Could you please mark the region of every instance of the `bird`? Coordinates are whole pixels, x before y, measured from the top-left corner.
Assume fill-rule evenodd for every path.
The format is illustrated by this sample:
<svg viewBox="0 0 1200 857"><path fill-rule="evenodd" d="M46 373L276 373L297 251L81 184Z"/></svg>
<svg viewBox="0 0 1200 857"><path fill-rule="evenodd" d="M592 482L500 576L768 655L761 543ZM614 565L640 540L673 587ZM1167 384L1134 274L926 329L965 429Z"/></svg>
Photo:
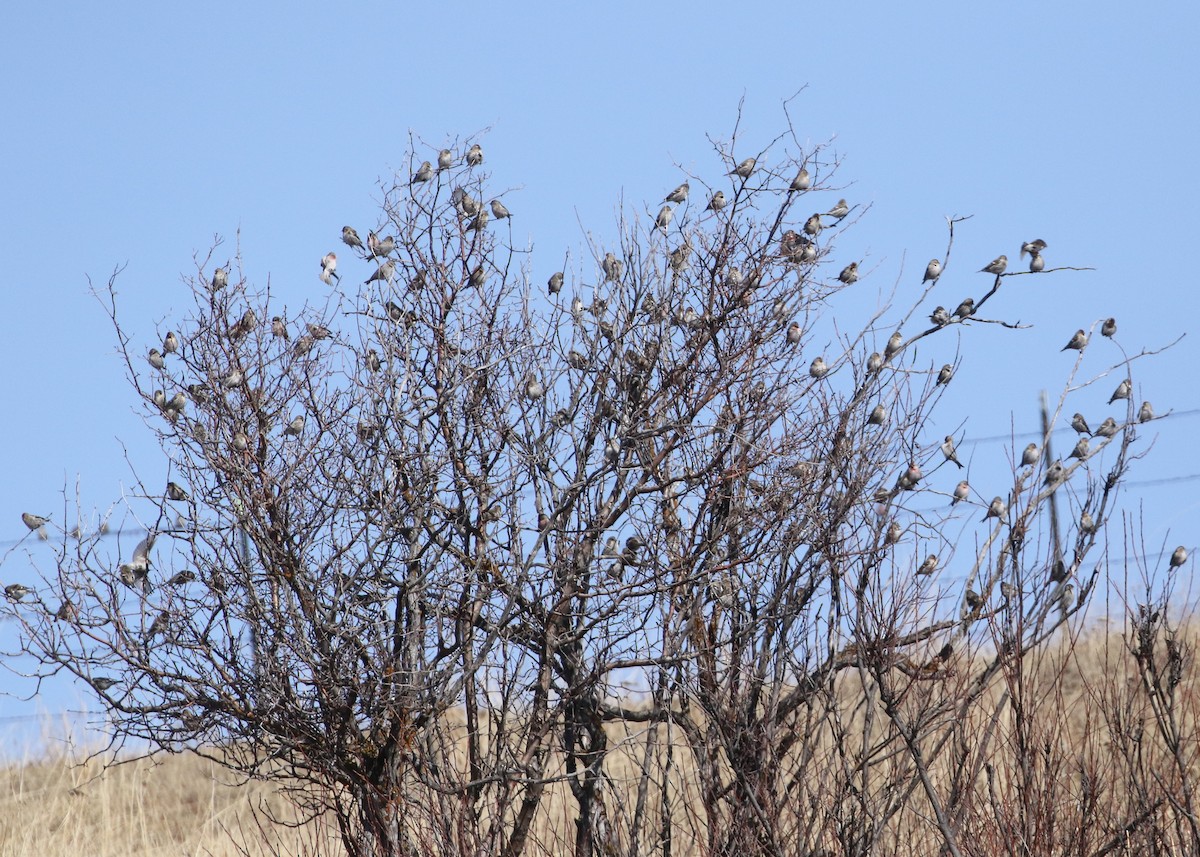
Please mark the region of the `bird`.
<svg viewBox="0 0 1200 857"><path fill-rule="evenodd" d="M804 233L815 236L819 234L823 227L821 222L819 213L814 213L805 221L803 228Z"/></svg>
<svg viewBox="0 0 1200 857"><path fill-rule="evenodd" d="M795 345L799 343L801 339L802 331L801 325L797 322L792 322L787 329L786 334L786 339L789 344Z"/></svg>
<svg viewBox="0 0 1200 857"><path fill-rule="evenodd" d="M1020 256L1023 258L1027 254L1035 256L1040 255L1041 251L1047 248L1047 243L1040 239L1034 239L1034 240L1022 243Z"/></svg>
<svg viewBox="0 0 1200 857"><path fill-rule="evenodd" d="M364 249L364 246L356 230L348 225L343 227L342 234L342 238L343 242L352 248Z"/></svg>
<svg viewBox="0 0 1200 857"><path fill-rule="evenodd" d="M434 172L432 165L430 161L424 161L416 172L412 175L410 184L422 183L429 181L433 178Z"/></svg>
<svg viewBox="0 0 1200 857"><path fill-rule="evenodd" d="M1090 449L1089 439L1085 436L1081 436L1070 454L1067 458L1076 458L1082 460L1086 459L1089 455Z"/></svg>
<svg viewBox="0 0 1200 857"><path fill-rule="evenodd" d="M119 683L114 679L106 677L96 677L92 679L93 686L99 691L104 692L110 689Z"/></svg>
<svg viewBox="0 0 1200 857"><path fill-rule="evenodd" d="M450 168L453 163L453 152L449 149L443 149L439 152L438 159L438 169L439 171Z"/></svg>
<svg viewBox="0 0 1200 857"><path fill-rule="evenodd" d="M984 601L981 595L972 588L968 587L964 595L964 604L967 609L972 612L977 611L983 606Z"/></svg>
<svg viewBox="0 0 1200 857"><path fill-rule="evenodd" d="M1006 513L1006 505L1002 497L996 496L991 502L983 520L986 521L990 518L995 518L999 519L1004 517Z"/></svg>
<svg viewBox="0 0 1200 857"><path fill-rule="evenodd" d="M937 378L936 385L945 385L949 383L953 376L953 368L951 364L944 364L940 370Z"/></svg>
<svg viewBox="0 0 1200 857"><path fill-rule="evenodd" d="M789 191L807 191L811 186L811 179L809 173L806 168L802 167L796 176L792 181L789 187Z"/></svg>
<svg viewBox="0 0 1200 857"><path fill-rule="evenodd" d="M336 274L337 258L335 252L329 252L323 256L320 262L321 271L319 278L327 285L331 285L333 280L337 279L340 283L340 275Z"/></svg>
<svg viewBox="0 0 1200 857"><path fill-rule="evenodd" d="M173 575L167 582L167 585L173 586L182 585L194 581L196 577L195 573L189 569L185 569Z"/></svg>
<svg viewBox="0 0 1200 857"><path fill-rule="evenodd" d="M145 635L147 640L151 639L160 633L165 633L171 617L167 611L160 611L147 630Z"/></svg>
<svg viewBox="0 0 1200 857"><path fill-rule="evenodd" d="M363 358L364 366L371 372L377 372L381 369L382 365L380 358L376 349L372 348L367 351Z"/></svg>
<svg viewBox="0 0 1200 857"><path fill-rule="evenodd" d="M857 281L859 277L858 272L858 262L852 262L841 271L838 277L838 280L848 285L852 284Z"/></svg>
<svg viewBox="0 0 1200 857"><path fill-rule="evenodd" d="M901 525L897 521L892 521L889 525L885 534L885 545L891 545L898 543L903 533Z"/></svg>
<svg viewBox="0 0 1200 857"><path fill-rule="evenodd" d="M290 421L283 431L284 436L299 436L304 430L306 420L304 415L298 415Z"/></svg>
<svg viewBox="0 0 1200 857"><path fill-rule="evenodd" d="M1030 443L1025 448L1022 454L1021 464L1024 466L1031 466L1036 464L1040 458L1040 449L1036 443Z"/></svg>
<svg viewBox="0 0 1200 857"><path fill-rule="evenodd" d="M488 211L480 209L471 220L468 224L467 231L480 231L485 228L490 218Z"/></svg>
<svg viewBox="0 0 1200 857"><path fill-rule="evenodd" d="M839 220L843 218L849 213L850 209L845 198L839 200L837 204L826 214Z"/></svg>
<svg viewBox="0 0 1200 857"><path fill-rule="evenodd" d="M157 348L150 348L148 355L148 361L153 368L159 370L165 369L165 361L162 355Z"/></svg>
<svg viewBox="0 0 1200 857"><path fill-rule="evenodd" d="M715 212L720 210L726 206L726 200L723 191L718 190L713 194L705 210L710 210Z"/></svg>
<svg viewBox="0 0 1200 857"><path fill-rule="evenodd" d="M623 262L618 259L612 252L607 252L601 266L608 280L617 280L621 277L623 270Z"/></svg>
<svg viewBox="0 0 1200 857"><path fill-rule="evenodd" d="M135 547L131 558L129 562L120 566L118 570L122 581L130 586L136 583L146 584L150 565L150 552L156 539L157 533L150 531Z"/></svg>
<svg viewBox="0 0 1200 857"><path fill-rule="evenodd" d="M5 586L4 590L6 598L10 601L15 603L19 601L27 595L33 592L33 589L20 583L15 583Z"/></svg>
<svg viewBox="0 0 1200 857"><path fill-rule="evenodd" d="M244 373L240 369L235 367L223 378L223 385L227 388L235 388L241 385L244 380ZM165 409L165 401L164 406Z"/></svg>
<svg viewBox="0 0 1200 857"><path fill-rule="evenodd" d="M1176 548L1171 555L1169 562L1169 568L1173 569L1180 567L1185 564L1188 558L1188 553L1185 547L1181 545Z"/></svg>
<svg viewBox="0 0 1200 857"><path fill-rule="evenodd" d="M1085 419L1081 413L1075 413L1070 424L1071 426L1077 433L1090 435L1092 433Z"/></svg>
<svg viewBox="0 0 1200 857"><path fill-rule="evenodd" d="M889 359L899 352L903 346L904 340L900 332L896 331L890 336L888 341L885 346L884 355L885 359Z"/></svg>
<svg viewBox="0 0 1200 857"><path fill-rule="evenodd" d="M960 470L963 467L956 454L955 444L951 435L946 435L943 443L940 448L946 460L955 463Z"/></svg>
<svg viewBox="0 0 1200 857"><path fill-rule="evenodd" d="M1000 583L1000 592L1005 601L1010 601L1018 599L1021 593L1018 588L1005 580Z"/></svg>
<svg viewBox="0 0 1200 857"><path fill-rule="evenodd" d="M1075 605L1075 588L1073 584L1068 584L1063 586L1058 596L1059 611L1064 615Z"/></svg>
<svg viewBox="0 0 1200 857"><path fill-rule="evenodd" d="M975 310L975 303L973 298L968 297L963 300L953 312L952 317L961 319L965 319L971 316Z"/></svg>
<svg viewBox="0 0 1200 857"><path fill-rule="evenodd" d="M524 391L526 397L531 400L536 400L541 398L545 393L545 388L541 381L532 377L525 382Z"/></svg>
<svg viewBox="0 0 1200 857"><path fill-rule="evenodd" d="M471 146L465 157L465 163L471 167L477 166L483 162L483 153L481 145L477 143Z"/></svg>
<svg viewBox="0 0 1200 857"><path fill-rule="evenodd" d="M561 292L564 280L564 273L560 271L551 275L547 282L548 292L551 295L555 295Z"/></svg>
<svg viewBox="0 0 1200 857"><path fill-rule="evenodd" d="M1088 340L1087 335L1083 329L1079 329L1075 333L1064 347L1059 351L1072 350L1082 351L1087 344Z"/></svg>
<svg viewBox="0 0 1200 857"><path fill-rule="evenodd" d="M944 307L939 305L935 309L930 315L930 321L934 324L939 326L944 326L950 323L951 317L949 313Z"/></svg>
<svg viewBox="0 0 1200 857"><path fill-rule="evenodd" d="M1007 266L1007 259L1006 255L1000 255L987 265L980 270L987 273L997 275L1003 274Z"/></svg>
<svg viewBox="0 0 1200 857"><path fill-rule="evenodd" d="M1088 511L1084 511L1081 515L1079 523L1079 529L1081 533L1089 535L1095 533L1097 528L1093 517Z"/></svg>
<svg viewBox="0 0 1200 857"><path fill-rule="evenodd" d="M152 398L156 406L161 410L165 410L167 402L164 390L159 389L154 391Z"/></svg>
<svg viewBox="0 0 1200 857"><path fill-rule="evenodd" d="M822 356L817 356L812 362L810 366L809 373L811 377L818 380L822 378L827 374L829 370Z"/></svg>
<svg viewBox="0 0 1200 857"><path fill-rule="evenodd" d="M511 219L511 213L503 203L498 199L493 199L490 203L491 213L497 220L506 219Z"/></svg>
<svg viewBox="0 0 1200 857"><path fill-rule="evenodd" d="M673 216L673 208L669 205L663 205L655 220L655 224L656 228L660 229L665 233Z"/></svg>
<svg viewBox="0 0 1200 857"><path fill-rule="evenodd" d="M163 342L162 351L164 355L172 354L177 352L179 348L179 342L178 338L174 332L168 332Z"/></svg>
<svg viewBox="0 0 1200 857"><path fill-rule="evenodd" d="M214 291L223 288L227 285L229 272L228 268L217 267L214 271L211 282L211 286Z"/></svg>
<svg viewBox="0 0 1200 857"><path fill-rule="evenodd" d="M970 495L970 489L969 482L964 479L957 484L952 496L951 506L956 505L957 503L968 499Z"/></svg>
<svg viewBox="0 0 1200 857"><path fill-rule="evenodd" d="M1112 438L1118 433L1119 429L1118 425L1115 419L1110 416L1105 419L1098 427L1093 435L1105 438Z"/></svg>
<svg viewBox="0 0 1200 857"><path fill-rule="evenodd" d="M1114 391L1108 403L1109 405L1118 400L1126 400L1130 398L1131 388L1131 383L1128 378L1121 381L1118 386Z"/></svg>
<svg viewBox="0 0 1200 857"><path fill-rule="evenodd" d="M471 286L475 288L482 288L486 281L487 277L487 273L483 265L477 265L470 273L468 281Z"/></svg>
<svg viewBox="0 0 1200 857"><path fill-rule="evenodd" d="M930 281L935 281L940 277L941 271L941 264L940 260L935 258L930 261L926 267L922 283Z"/></svg>
<svg viewBox="0 0 1200 857"><path fill-rule="evenodd" d="M726 175L735 175L744 179L748 178L752 173L756 165L756 159L752 157L744 160Z"/></svg>
<svg viewBox="0 0 1200 857"><path fill-rule="evenodd" d="M190 500L190 496L186 490L173 481L168 481L166 488L166 494L169 500L177 502L185 502Z"/></svg>
<svg viewBox="0 0 1200 857"><path fill-rule="evenodd" d="M929 554L918 568L916 574L920 576L925 576L933 574L936 571L938 559L935 554Z"/></svg>
<svg viewBox="0 0 1200 857"><path fill-rule="evenodd" d="M30 531L36 531L42 529L46 523L50 520L48 516L42 516L27 512L23 512L21 516L23 522Z"/></svg>
<svg viewBox="0 0 1200 857"><path fill-rule="evenodd" d="M280 316L272 317L271 327L273 336L277 338L281 337L286 341L291 339L285 323Z"/></svg>
<svg viewBox="0 0 1200 857"><path fill-rule="evenodd" d="M1061 460L1055 460L1047 469L1042 483L1046 486L1055 486L1063 480L1065 473L1065 469Z"/></svg>
<svg viewBox="0 0 1200 857"><path fill-rule="evenodd" d="M885 362L883 355L878 352L872 352L867 359L867 371L870 373L878 372L883 366Z"/></svg>
<svg viewBox="0 0 1200 857"><path fill-rule="evenodd" d="M379 281L390 283L394 274L395 264L391 259L381 264L377 269L364 283L364 285L372 282Z"/></svg>
<svg viewBox="0 0 1200 857"><path fill-rule="evenodd" d="M234 449L240 452L244 452L248 449L249 443L249 439L245 432L241 431L238 431L234 433L232 440L232 445Z"/></svg>
<svg viewBox="0 0 1200 857"><path fill-rule="evenodd" d="M662 202L679 204L683 202L687 199L690 190L690 186L688 182L684 182L678 186L665 197Z"/></svg>
<svg viewBox="0 0 1200 857"><path fill-rule="evenodd" d="M1103 322L1101 329L1102 335L1110 338L1115 335L1117 328L1116 318L1110 317Z"/></svg>
<svg viewBox="0 0 1200 857"><path fill-rule="evenodd" d="M615 437L610 437L606 439L604 454L605 459L611 463L615 463L619 457L620 451L620 441Z"/></svg>
<svg viewBox="0 0 1200 857"><path fill-rule="evenodd" d="M917 485L923 476L921 469L915 462L910 461L908 467L901 474L897 481L897 486L905 490L914 490Z"/></svg>
<svg viewBox="0 0 1200 857"><path fill-rule="evenodd" d="M585 369L589 364L588 358L584 354L574 349L572 349L567 352L566 358L568 365L572 368L579 370Z"/></svg>
<svg viewBox="0 0 1200 857"><path fill-rule="evenodd" d="M1045 262L1043 257L1039 254L1035 254L1030 257L1029 270L1032 273L1038 273L1043 271L1045 267Z"/></svg>
<svg viewBox="0 0 1200 857"><path fill-rule="evenodd" d="M394 251L396 244L394 236L388 236L381 239L377 239L373 248L373 255L379 257L387 257Z"/></svg>
<svg viewBox="0 0 1200 857"><path fill-rule="evenodd" d="M1142 404L1138 414L1138 419L1139 423L1144 423L1153 420L1155 416L1151 405L1148 401L1144 401Z"/></svg>
<svg viewBox="0 0 1200 857"><path fill-rule="evenodd" d="M868 418L867 425L883 425L887 419L887 409L881 404L876 404L872 410Z"/></svg>

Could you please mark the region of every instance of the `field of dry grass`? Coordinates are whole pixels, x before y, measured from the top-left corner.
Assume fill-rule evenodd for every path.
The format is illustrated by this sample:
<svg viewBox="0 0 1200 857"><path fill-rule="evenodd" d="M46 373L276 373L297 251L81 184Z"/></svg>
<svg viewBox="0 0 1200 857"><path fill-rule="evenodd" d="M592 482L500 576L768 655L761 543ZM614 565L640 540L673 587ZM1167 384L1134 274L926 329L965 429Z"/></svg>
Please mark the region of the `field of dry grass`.
<svg viewBox="0 0 1200 857"><path fill-rule="evenodd" d="M185 755L104 767L99 759L45 759L0 769L0 857L23 855L196 855L279 854L332 855L342 852L335 825L318 819L299 826L270 822L297 818L289 796L271 782L239 782L219 766L197 756ZM1052 840L1077 842L1079 853L1141 853L1119 842L1080 839L1081 802L1091 801L1092 812L1126 813L1139 800L1171 792L1182 779L1149 735L1137 735L1137 750L1155 782L1130 782L1129 767L1121 765L1121 729L1128 729L1139 713L1132 708L1138 681L1122 636L1095 633L1073 645L1065 638L1051 648L1022 680L1035 689L1038 703L1019 724L1011 706L998 715L994 704L979 708L981 735L991 719L990 744L978 772L980 812L969 816L963 826L981 849L970 853L1006 853L1001 840L1039 834L1028 826L1035 821L1059 832ZM620 790L636 788L638 761L644 754L644 726L616 724L609 732L616 749L605 765L616 792L610 799L615 808L628 802ZM684 801L673 806L679 833L673 854L698 853L703 812L686 762L670 776ZM542 853L569 853L571 808L567 790L560 782L547 793L538 822ZM1194 664L1189 650L1175 691L1183 702L1178 726L1183 745L1182 758L1194 777L1200 770L1196 741ZM896 817L889 841L909 854L936 843L936 832L922 817L921 800ZM1031 799L1027 776L1035 769L1042 807L1022 814L1017 804ZM940 787L949 789L956 773L939 764L932 771ZM808 790L834 811L845 795L822 795L820 786ZM1010 679L996 681L992 699L1015 692ZM1113 713L1125 710L1130 720L1114 725ZM1189 853L1164 841L1164 853ZM1033 741L1032 749L1021 750L1020 741Z"/></svg>

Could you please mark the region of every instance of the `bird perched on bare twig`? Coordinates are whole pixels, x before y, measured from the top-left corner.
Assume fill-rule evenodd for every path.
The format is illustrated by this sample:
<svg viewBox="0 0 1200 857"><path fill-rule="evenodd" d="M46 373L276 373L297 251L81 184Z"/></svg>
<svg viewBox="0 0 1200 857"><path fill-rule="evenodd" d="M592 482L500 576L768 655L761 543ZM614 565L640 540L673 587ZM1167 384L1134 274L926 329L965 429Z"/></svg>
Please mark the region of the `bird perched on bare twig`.
<svg viewBox="0 0 1200 857"><path fill-rule="evenodd" d="M186 490L173 481L168 481L166 488L166 494L168 499L175 502L185 502L190 500L190 496Z"/></svg>
<svg viewBox="0 0 1200 857"><path fill-rule="evenodd" d="M950 364L944 364L941 368L937 377L936 385L946 385L953 379L953 366Z"/></svg>
<svg viewBox="0 0 1200 857"><path fill-rule="evenodd" d="M980 271L995 275L999 275L1004 273L1007 267L1007 259L1006 255L1000 255L982 269Z"/></svg>
<svg viewBox="0 0 1200 857"><path fill-rule="evenodd" d="M229 272L228 268L217 267L214 271L211 282L212 289L215 291L224 288L228 283L228 278Z"/></svg>
<svg viewBox="0 0 1200 857"><path fill-rule="evenodd" d="M847 202L844 198L839 200L837 204L827 213L827 216L840 220L847 216L850 210Z"/></svg>
<svg viewBox="0 0 1200 857"><path fill-rule="evenodd" d="M811 362L809 373L811 377L818 380L822 378L827 374L829 370L822 356L818 356Z"/></svg>
<svg viewBox="0 0 1200 857"><path fill-rule="evenodd" d="M733 175L745 179L751 175L756 165L756 158L747 158L740 163L726 175Z"/></svg>
<svg viewBox="0 0 1200 857"><path fill-rule="evenodd" d="M664 198L663 202L669 203L680 204L684 202L687 198L691 187L687 181L679 185Z"/></svg>
<svg viewBox="0 0 1200 857"><path fill-rule="evenodd" d="M23 512L21 516L23 522L30 531L37 531L42 529L50 520L48 516L42 516L27 512Z"/></svg>
<svg viewBox="0 0 1200 857"><path fill-rule="evenodd" d="M441 149L438 155L438 170L439 172L452 166L453 162L453 152L449 149Z"/></svg>
<svg viewBox="0 0 1200 857"><path fill-rule="evenodd" d="M887 409L881 404L876 404L872 410L868 418L867 425L883 425L887 419Z"/></svg>
<svg viewBox="0 0 1200 857"><path fill-rule="evenodd" d="M666 232L674 213L671 205L663 205L655 220L655 227Z"/></svg>
<svg viewBox="0 0 1200 857"><path fill-rule="evenodd" d="M1041 273L1045 268L1045 264L1044 257L1039 254L1035 254L1030 257L1029 270L1032 273Z"/></svg>
<svg viewBox="0 0 1200 857"><path fill-rule="evenodd" d="M973 298L968 297L961 302L952 314L953 318L965 319L973 315L975 308L975 302Z"/></svg>
<svg viewBox="0 0 1200 857"><path fill-rule="evenodd" d="M941 263L939 259L932 259L927 265L922 282L936 281L940 276L942 268Z"/></svg>
<svg viewBox="0 0 1200 857"><path fill-rule="evenodd" d="M1174 550L1169 561L1169 567L1172 569L1180 567L1185 564L1188 558L1188 553L1185 547L1181 545Z"/></svg>
<svg viewBox="0 0 1200 857"><path fill-rule="evenodd" d="M845 284L849 285L854 283L859 279L858 270L858 262L852 262L842 270L837 279Z"/></svg>
<svg viewBox="0 0 1200 857"><path fill-rule="evenodd" d="M1108 403L1109 405L1118 400L1126 400L1130 398L1131 390L1131 383L1128 378L1121 381L1118 386L1114 391Z"/></svg>
<svg viewBox="0 0 1200 857"><path fill-rule="evenodd" d="M1002 497L996 496L989 505L987 512L982 520L986 522L990 518L994 518L1001 519L1005 517L1007 511L1005 502Z"/></svg>
<svg viewBox="0 0 1200 857"><path fill-rule="evenodd" d="M358 234L354 228L348 225L343 227L342 234L342 238L343 242L352 248L365 249L363 244Z"/></svg>
<svg viewBox="0 0 1200 857"><path fill-rule="evenodd" d="M477 143L470 147L465 157L466 164L471 167L477 166L483 162L483 151L481 145Z"/></svg>
<svg viewBox="0 0 1200 857"><path fill-rule="evenodd" d="M723 191L718 190L712 196L705 210L718 211L725 207L726 203L726 199Z"/></svg>
<svg viewBox="0 0 1200 857"><path fill-rule="evenodd" d="M430 161L424 161L415 173L411 176L410 184L416 184L430 181L433 177L434 173L433 167Z"/></svg>
<svg viewBox="0 0 1200 857"><path fill-rule="evenodd" d="M1077 433L1090 435L1092 433L1085 418L1084 418L1082 414L1077 412L1072 418L1070 425Z"/></svg>
<svg viewBox="0 0 1200 857"><path fill-rule="evenodd" d="M933 574L936 571L938 559L936 555L930 553L918 568L916 572L917 576L925 576Z"/></svg>
<svg viewBox="0 0 1200 857"><path fill-rule="evenodd" d="M1056 460L1047 468L1043 483L1046 486L1053 486L1063 481L1065 470L1064 466L1060 460Z"/></svg>
<svg viewBox="0 0 1200 857"><path fill-rule="evenodd" d="M1083 436L1078 439L1074 448L1067 458L1076 458L1082 460L1086 459L1090 453L1090 445L1088 437Z"/></svg>
<svg viewBox="0 0 1200 857"><path fill-rule="evenodd" d="M490 206L493 217L498 220L511 218L511 213L503 203L498 199L494 199L490 201Z"/></svg>
<svg viewBox="0 0 1200 857"><path fill-rule="evenodd" d="M304 415L298 415L290 421L283 431L284 436L289 436L293 437L298 436L303 432L306 420Z"/></svg>
<svg viewBox="0 0 1200 857"><path fill-rule="evenodd" d="M1072 336L1068 343L1059 351L1072 350L1082 351L1086 347L1088 340L1087 333L1082 329L1078 329Z"/></svg>
<svg viewBox="0 0 1200 857"><path fill-rule="evenodd" d="M1115 335L1117 328L1116 318L1110 317L1103 322L1101 329L1102 335L1110 338Z"/></svg>
<svg viewBox="0 0 1200 857"><path fill-rule="evenodd" d="M814 212L805 222L803 228L803 232L808 235L817 236L824 227L820 218L820 214Z"/></svg>
<svg viewBox="0 0 1200 857"><path fill-rule="evenodd" d="M163 342L162 351L164 355L172 354L177 352L179 348L179 340L174 332L168 332Z"/></svg>
<svg viewBox="0 0 1200 857"><path fill-rule="evenodd" d="M564 274L560 271L551 275L547 282L548 292L551 295L555 295L561 292L564 280Z"/></svg>
<svg viewBox="0 0 1200 857"><path fill-rule="evenodd" d="M395 265L394 261L388 260L380 265L377 269L364 283L364 285L372 282L379 281L390 283L394 275Z"/></svg>
<svg viewBox="0 0 1200 857"><path fill-rule="evenodd" d="M1144 401L1142 404L1138 414L1138 422L1143 423L1153 420L1155 416L1150 401Z"/></svg>
<svg viewBox="0 0 1200 857"><path fill-rule="evenodd" d="M1118 423L1112 416L1108 417L1099 425L1094 434L1096 436L1104 438L1112 438L1118 433L1119 429Z"/></svg>
<svg viewBox="0 0 1200 857"><path fill-rule="evenodd" d="M165 369L165 361L162 355L157 348L151 348L148 353L148 361L153 368L160 371Z"/></svg>
<svg viewBox="0 0 1200 857"><path fill-rule="evenodd" d="M939 305L935 309L930 315L930 321L934 324L940 326L944 326L950 323L951 319L950 313L944 307Z"/></svg>
<svg viewBox="0 0 1200 857"><path fill-rule="evenodd" d="M904 344L904 339L900 332L896 331L890 336L888 341L885 346L884 355L885 359L889 359L901 350Z"/></svg>
<svg viewBox="0 0 1200 857"><path fill-rule="evenodd" d="M1031 466L1036 464L1040 458L1040 449L1036 443L1030 443L1025 448L1022 455L1021 464L1024 466Z"/></svg>
<svg viewBox="0 0 1200 857"><path fill-rule="evenodd" d="M811 186L811 179L808 170L802 167L799 171L797 175L792 181L789 187L789 191L807 191Z"/></svg>
<svg viewBox="0 0 1200 857"><path fill-rule="evenodd" d="M959 502L969 499L970 493L970 488L968 480L963 479L958 483L953 493L952 497L951 506L955 505Z"/></svg>
<svg viewBox="0 0 1200 857"><path fill-rule="evenodd" d="M963 467L956 454L955 444L951 435L946 435L943 443L940 448L946 460L955 464L960 469Z"/></svg>

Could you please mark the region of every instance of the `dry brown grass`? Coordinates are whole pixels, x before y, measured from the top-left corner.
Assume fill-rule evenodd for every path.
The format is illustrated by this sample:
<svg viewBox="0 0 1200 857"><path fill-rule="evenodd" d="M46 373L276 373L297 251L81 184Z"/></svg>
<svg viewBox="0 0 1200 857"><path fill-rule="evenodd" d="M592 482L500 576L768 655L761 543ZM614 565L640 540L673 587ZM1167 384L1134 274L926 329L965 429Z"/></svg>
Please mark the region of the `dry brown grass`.
<svg viewBox="0 0 1200 857"><path fill-rule="evenodd" d="M1024 681L1025 722L1020 724L1010 704L997 713L996 701L1014 684L1001 678L970 715L973 734L991 732L975 784L975 803L957 822L970 847L963 853L1007 853L1015 836L1045 845L1073 841L1081 854L1102 852L1107 842L1078 829L1083 801L1093 801L1092 816L1128 817L1141 797L1169 792L1180 779L1148 730L1136 748L1150 782L1131 782L1129 759L1122 759L1121 729L1147 714L1135 670L1121 634L1095 634L1074 643L1065 636L1028 664ZM185 854L189 855L286 854L324 855L342 853L334 824L319 819L294 828L268 820L297 818L289 796L273 782L238 782L218 765L195 755L131 762L106 768L99 760L49 759L0 769L3 809L0 813L0 857L31 854L98 855ZM607 798L612 816L621 816L632 801L645 748L646 726L617 724L608 730L615 749L604 766L615 787ZM677 831L673 854L699 853L703 847L704 812L698 804L695 772L680 740L675 740L674 794L685 797L672 806ZM550 787L541 808L535 853L568 854L573 836L573 803L563 782ZM938 837L919 798L894 820L885 841L898 853L936 852ZM1179 688L1182 734L1187 737L1186 762L1193 777L1200 770L1195 739L1195 668L1189 657ZM940 790L952 789L955 775L948 755L931 769ZM833 812L846 795L823 793L819 783L807 791ZM807 839L842 854L832 836L818 832ZM808 761L821 767L821 757L831 752L827 734ZM1126 711L1126 723L1113 723L1113 711ZM1140 853L1118 843L1110 853ZM648 802L653 814L659 811L654 789ZM1178 837L1161 853L1178 853ZM1021 750L1021 735L1035 749ZM1037 789L1029 789L1031 770Z"/></svg>

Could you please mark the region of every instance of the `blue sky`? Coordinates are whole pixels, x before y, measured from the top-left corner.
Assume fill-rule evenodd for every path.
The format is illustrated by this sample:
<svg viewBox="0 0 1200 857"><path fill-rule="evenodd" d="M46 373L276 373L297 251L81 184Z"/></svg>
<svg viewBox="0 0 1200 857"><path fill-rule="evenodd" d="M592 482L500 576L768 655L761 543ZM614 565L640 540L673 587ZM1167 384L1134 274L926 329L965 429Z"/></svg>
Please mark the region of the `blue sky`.
<svg viewBox="0 0 1200 857"><path fill-rule="evenodd" d="M897 288L897 313L916 297L925 261L944 252L946 215L974 215L957 233L955 264L932 299L951 306L988 286L978 268L1030 238L1046 239L1048 264L1090 266L1096 271L1008 280L995 311L1033 327L1013 332L978 325L964 332L963 367L939 413L947 431L963 428L975 485L1004 463L1005 444L973 440L1035 430L1038 392L1059 390L1073 361L1057 351L1075 329L1112 314L1127 349L1157 348L1188 332L1176 348L1138 366L1134 394L1178 415L1153 425L1154 452L1134 467L1123 507L1144 515L1146 551L1198 544L1200 458L1189 438L1199 424L1197 299L1188 259L1196 225L1197 64L1193 58L1200 11L1194 4L1166 4L1147 17L1115 3L723 4L507 4L462 2L434 10L373 1L336 11L332 4L177 3L15 4L5 15L6 128L0 147L5 282L0 360L10 368L1 391L9 417L0 424L5 487L0 505L0 554L26 534L19 517L25 509L64 518L64 492L102 511L132 482L131 463L152 484L164 466L135 409L102 307L87 291L119 266L121 311L132 335L152 344L156 323L188 305L180 275L219 233L231 255L239 236L248 274L291 305L323 298L316 260L338 244L342 224L374 225L379 179L411 168L405 154L415 136L435 149L486 128L487 162L514 215L514 239L534 242L534 272L556 270L565 250L580 259L587 232L609 239L620 199L643 214L682 179L674 163L717 180L725 170L705 136L728 141L740 99L745 99L737 156L750 155L784 129L783 101L804 88L789 108L801 140L832 143L843 164L824 206L843 196L872 209L840 243L839 260L862 259L867 274L837 310L841 326L856 328ZM0 697L0 718L80 708L82 697L64 682L29 703ZM0 582L9 583L50 551L28 540L0 566ZM1096 425L1116 380L1103 380L1071 399ZM0 719L9 753L42 728ZM1085 354L1083 378L1108 368L1115 352ZM0 689L27 694L31 689L0 673Z"/></svg>

